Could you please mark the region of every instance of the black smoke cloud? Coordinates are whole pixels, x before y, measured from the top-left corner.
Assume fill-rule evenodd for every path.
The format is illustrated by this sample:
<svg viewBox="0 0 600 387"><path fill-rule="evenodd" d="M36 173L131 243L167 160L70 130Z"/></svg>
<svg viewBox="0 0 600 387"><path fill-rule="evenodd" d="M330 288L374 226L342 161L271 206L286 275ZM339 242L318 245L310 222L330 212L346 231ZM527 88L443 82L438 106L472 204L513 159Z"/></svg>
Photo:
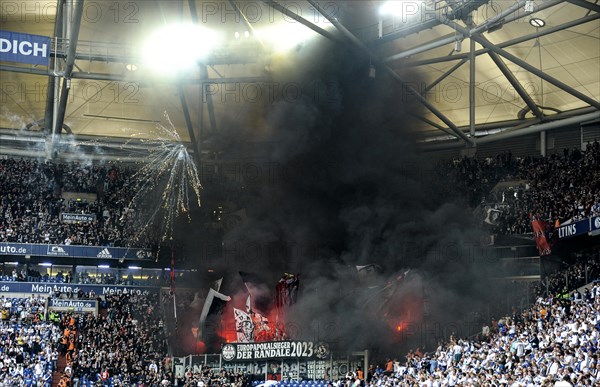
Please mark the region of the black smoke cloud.
<svg viewBox="0 0 600 387"><path fill-rule="evenodd" d="M330 341L340 349L378 349L384 352L434 345L436 341L453 332L466 337L467 331L450 323L459 320L464 321L469 311L483 305L493 292L475 248L480 233L472 224L466 207L448 193L449 180L436 173L433 163L417 150L411 129L414 123L413 115L422 108L407 90L379 68L375 79L368 77L369 60L348 47L325 43L314 47L304 46L285 60L271 65L273 82L280 85L293 84L318 92L308 92L293 100L281 98L269 104L266 120L271 129L273 146L267 160L282 167L271 182L247 187L249 200L245 203L248 220L225 235L224 246L280 246L276 250L263 249L264 254L230 264L228 277L235 278L239 270L259 273L274 285L283 272L301 272L301 291L298 302L287 317L290 333L299 338ZM375 296L358 276L355 266L376 263L384 270L374 278L377 283L395 283L398 274L411 269L385 307L380 307L384 296ZM418 82L419 75L402 74L413 82ZM226 139L231 152L237 139ZM394 329L401 322L402 329Z"/></svg>

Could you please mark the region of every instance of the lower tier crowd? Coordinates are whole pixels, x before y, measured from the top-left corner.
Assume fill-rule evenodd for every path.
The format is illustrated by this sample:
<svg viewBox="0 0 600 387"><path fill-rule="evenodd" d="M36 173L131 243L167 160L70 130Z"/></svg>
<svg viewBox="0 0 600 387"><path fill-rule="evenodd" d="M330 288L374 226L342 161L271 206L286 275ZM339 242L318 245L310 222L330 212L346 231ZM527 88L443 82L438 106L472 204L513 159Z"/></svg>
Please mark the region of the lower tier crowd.
<svg viewBox="0 0 600 387"><path fill-rule="evenodd" d="M167 345L164 318L158 307L159 294L147 293L141 295L131 294L105 295L98 315L48 312L43 296L19 297L0 296L0 386L24 386L51 387L53 380L63 387L86 386L245 386L251 384L251 376L240 372L206 368L199 372L186 372L183 377L175 378ZM338 387L366 385L375 386L499 386L522 387L545 386L600 386L600 284L596 283L584 291L562 292L539 296L533 307L496 321L476 339L454 338L429 353L411 352L404 358L398 358L336 380L329 380L325 383ZM571 289L580 283L576 281L581 275L581 268L576 263L555 276L569 282ZM598 279L596 271L589 271L590 280Z"/></svg>

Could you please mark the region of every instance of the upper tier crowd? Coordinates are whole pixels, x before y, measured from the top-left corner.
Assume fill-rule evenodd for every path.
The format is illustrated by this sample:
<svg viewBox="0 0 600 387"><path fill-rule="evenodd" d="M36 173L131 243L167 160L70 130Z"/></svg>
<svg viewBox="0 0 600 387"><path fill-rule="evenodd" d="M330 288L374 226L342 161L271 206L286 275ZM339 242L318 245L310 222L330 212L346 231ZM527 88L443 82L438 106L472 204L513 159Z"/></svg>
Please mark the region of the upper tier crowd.
<svg viewBox="0 0 600 387"><path fill-rule="evenodd" d="M532 218L549 221L553 226L579 220L592 216L600 215L600 143L595 141L586 146L585 151L565 149L562 154L555 153L546 157L513 157L509 151L494 158L481 159L465 157L453 163L454 174L462 192L467 192L472 205L487 203L501 204L499 216L494 223L498 232L504 234L520 234L532 232L531 223ZM496 190L492 188L500 181L512 181L517 183L515 187Z"/></svg>
<svg viewBox="0 0 600 387"><path fill-rule="evenodd" d="M132 169L122 165L97 165L89 166L73 163L60 163L44 162L32 159L1 159L0 164L0 241L5 242L105 246L125 246L132 232L127 228L126 217L129 211L128 206L135 193L135 185L130 180L133 175ZM61 213L73 213L94 215L96 220L91 222L68 223L61 221ZM69 198L62 197L64 192L86 193L96 195L96 200Z"/></svg>
<svg viewBox="0 0 600 387"><path fill-rule="evenodd" d="M149 234L142 238L135 234L140 225L133 215L136 210L130 206L144 176L138 176L134 167L115 163L87 165L70 162L53 163L29 159L8 159L0 159L0 242L104 246L129 246L133 241L138 246L149 247L156 244L158 238ZM505 234L531 233L531 217L559 224L600 214L600 144L596 141L589 144L585 151L573 150L544 157L514 157L508 152L493 158L482 159L465 157L448 164L459 190L467 194L473 206L483 202L503 204L498 218L495 222L496 231ZM62 212L95 215L95 220L90 222L68 223L61 220ZM500 181L519 181L519 185L509 190L496 191L492 188ZM78 200L66 197L65 192L88 193L97 199Z"/></svg>

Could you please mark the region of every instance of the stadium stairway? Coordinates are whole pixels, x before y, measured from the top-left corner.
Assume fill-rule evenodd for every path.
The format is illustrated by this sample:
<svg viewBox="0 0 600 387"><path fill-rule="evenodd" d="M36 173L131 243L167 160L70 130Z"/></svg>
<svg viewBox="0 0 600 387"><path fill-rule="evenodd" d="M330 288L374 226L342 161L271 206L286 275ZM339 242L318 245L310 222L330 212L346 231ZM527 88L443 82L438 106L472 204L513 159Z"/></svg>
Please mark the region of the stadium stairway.
<svg viewBox="0 0 600 387"><path fill-rule="evenodd" d="M66 356L63 356L59 354L59 356L57 360L57 365L56 369L53 373L52 378L52 387L57 387L59 384L61 377L66 366Z"/></svg>

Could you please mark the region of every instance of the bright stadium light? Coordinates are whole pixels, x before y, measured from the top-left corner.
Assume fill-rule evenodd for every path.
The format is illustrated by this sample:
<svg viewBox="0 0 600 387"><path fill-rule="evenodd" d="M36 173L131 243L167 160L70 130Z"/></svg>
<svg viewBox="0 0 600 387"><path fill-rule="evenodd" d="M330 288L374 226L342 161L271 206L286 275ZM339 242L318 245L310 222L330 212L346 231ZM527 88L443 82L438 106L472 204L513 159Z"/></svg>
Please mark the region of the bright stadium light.
<svg viewBox="0 0 600 387"><path fill-rule="evenodd" d="M165 26L151 34L143 47L142 54L144 65L164 75L172 74L192 68L196 65L198 61L204 59L221 40L218 34L215 32L194 24L174 24Z"/></svg>
<svg viewBox="0 0 600 387"><path fill-rule="evenodd" d="M387 15L398 17L409 17L413 15L417 15L420 11L420 7L424 4L424 0L393 0L385 2L380 8L379 11L381 16L389 16Z"/></svg>
<svg viewBox="0 0 600 387"><path fill-rule="evenodd" d="M316 32L297 22L284 21L268 27L256 29L255 34L259 40L260 40L271 46L275 52L284 52L293 49L304 42L318 35ZM323 18L323 20L313 21L314 24L324 29L331 29L333 25Z"/></svg>

